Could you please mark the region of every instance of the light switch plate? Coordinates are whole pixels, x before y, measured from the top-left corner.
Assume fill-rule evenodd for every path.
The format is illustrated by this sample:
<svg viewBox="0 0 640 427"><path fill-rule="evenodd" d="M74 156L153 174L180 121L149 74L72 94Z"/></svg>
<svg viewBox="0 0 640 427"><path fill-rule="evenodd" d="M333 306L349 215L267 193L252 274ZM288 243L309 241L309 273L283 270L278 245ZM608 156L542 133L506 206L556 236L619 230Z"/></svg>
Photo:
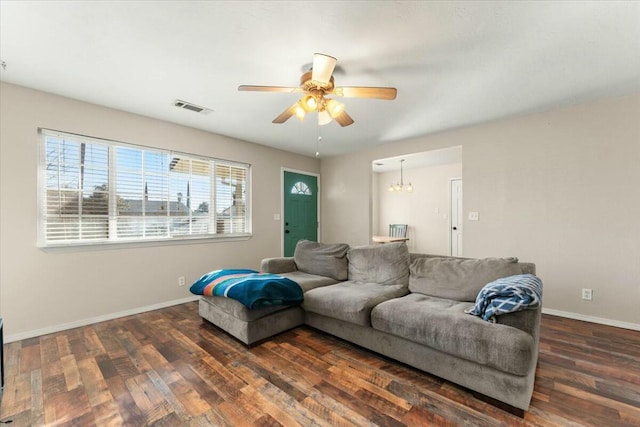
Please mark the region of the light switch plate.
<svg viewBox="0 0 640 427"><path fill-rule="evenodd" d="M479 213L477 212L469 212L468 217L469 220L472 221L478 221L479 219Z"/></svg>
<svg viewBox="0 0 640 427"><path fill-rule="evenodd" d="M279 221L281 217L280 218L280 214L276 213L273 215L273 219L276 221Z"/></svg>

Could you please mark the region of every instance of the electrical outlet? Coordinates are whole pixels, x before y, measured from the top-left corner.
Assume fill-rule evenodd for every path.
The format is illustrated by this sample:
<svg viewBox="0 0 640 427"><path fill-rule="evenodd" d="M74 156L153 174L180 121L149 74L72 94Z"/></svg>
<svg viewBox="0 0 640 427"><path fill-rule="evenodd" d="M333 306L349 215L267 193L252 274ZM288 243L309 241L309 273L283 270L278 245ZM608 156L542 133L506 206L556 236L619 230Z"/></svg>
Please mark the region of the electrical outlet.
<svg viewBox="0 0 640 427"><path fill-rule="evenodd" d="M184 276L180 276L179 278L178 276L178 286L185 286L185 278Z"/></svg>
<svg viewBox="0 0 640 427"><path fill-rule="evenodd" d="M593 290L591 289L583 288L582 291L582 299L591 301L593 298Z"/></svg>
<svg viewBox="0 0 640 427"><path fill-rule="evenodd" d="M472 221L478 221L479 219L479 213L477 212L469 212L468 217L469 220Z"/></svg>

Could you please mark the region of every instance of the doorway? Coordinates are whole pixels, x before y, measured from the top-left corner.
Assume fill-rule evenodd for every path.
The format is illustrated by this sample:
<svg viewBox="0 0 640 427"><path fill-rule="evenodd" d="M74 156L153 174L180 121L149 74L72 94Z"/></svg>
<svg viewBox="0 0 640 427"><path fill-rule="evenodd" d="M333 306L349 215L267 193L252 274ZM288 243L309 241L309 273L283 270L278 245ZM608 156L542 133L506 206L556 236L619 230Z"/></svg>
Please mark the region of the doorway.
<svg viewBox="0 0 640 427"><path fill-rule="evenodd" d="M288 257L293 256L297 242L304 239L304 240L318 241L318 208L319 204L318 185L318 176L301 172L284 170L283 175L283 255Z"/></svg>
<svg viewBox="0 0 640 427"><path fill-rule="evenodd" d="M377 159L372 162L371 223L371 235L387 235L389 224L396 223L409 224L408 245L411 252L446 256L451 254L451 180L462 178L462 146L454 146L427 151L404 154L400 156ZM395 191L395 186L400 180L400 162L404 158L404 182L412 184L412 192ZM394 191L389 190L393 185Z"/></svg>

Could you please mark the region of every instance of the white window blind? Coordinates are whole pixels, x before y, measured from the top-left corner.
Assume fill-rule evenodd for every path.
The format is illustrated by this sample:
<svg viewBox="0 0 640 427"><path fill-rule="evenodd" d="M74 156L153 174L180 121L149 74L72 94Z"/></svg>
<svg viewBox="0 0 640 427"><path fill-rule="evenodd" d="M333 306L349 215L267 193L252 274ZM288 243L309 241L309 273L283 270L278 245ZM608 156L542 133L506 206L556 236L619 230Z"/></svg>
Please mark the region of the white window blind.
<svg viewBox="0 0 640 427"><path fill-rule="evenodd" d="M249 209L249 165L245 164L138 146L48 130L41 130L42 154L40 164L40 246L216 237L248 236L250 232Z"/></svg>

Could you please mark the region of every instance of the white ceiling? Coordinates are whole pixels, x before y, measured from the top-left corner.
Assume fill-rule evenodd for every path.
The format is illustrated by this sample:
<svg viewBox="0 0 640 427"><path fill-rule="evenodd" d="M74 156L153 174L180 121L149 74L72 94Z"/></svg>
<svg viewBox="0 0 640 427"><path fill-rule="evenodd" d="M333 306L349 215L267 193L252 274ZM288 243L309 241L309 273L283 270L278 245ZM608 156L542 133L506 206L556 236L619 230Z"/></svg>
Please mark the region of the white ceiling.
<svg viewBox="0 0 640 427"><path fill-rule="evenodd" d="M239 84L297 86L305 64L309 64L315 51L337 57L340 68L334 75L337 86L397 86L397 100L343 99L356 124L342 129L335 122L321 128L321 156L335 155L385 143L511 116L550 109L554 107L640 91L640 2L596 1L525 1L511 2L299 1L288 2L218 1L0 1L0 59L6 63L6 70L0 70L1 80L295 152L314 156L318 131L316 117L308 117L302 123L293 118L281 126L270 122L298 98L298 94L237 92ZM171 106L176 98L215 110L206 116Z"/></svg>

